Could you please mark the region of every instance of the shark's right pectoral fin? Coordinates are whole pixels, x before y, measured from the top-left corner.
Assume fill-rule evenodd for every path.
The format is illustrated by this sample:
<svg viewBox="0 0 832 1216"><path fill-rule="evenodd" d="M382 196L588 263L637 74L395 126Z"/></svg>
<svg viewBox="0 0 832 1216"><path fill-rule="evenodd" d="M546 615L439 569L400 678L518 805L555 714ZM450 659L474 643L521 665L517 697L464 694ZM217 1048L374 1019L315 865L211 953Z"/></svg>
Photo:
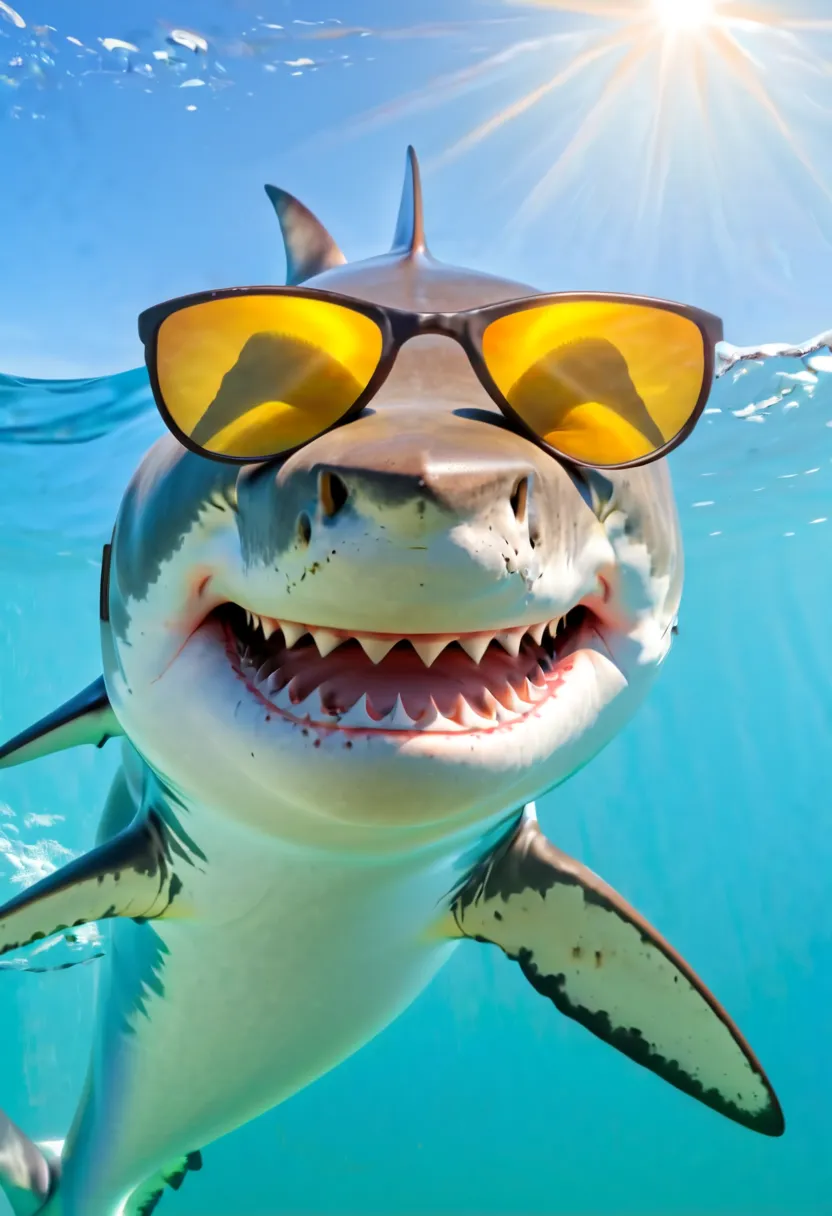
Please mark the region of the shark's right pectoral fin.
<svg viewBox="0 0 832 1216"><path fill-rule="evenodd" d="M120 834L38 882L0 908L0 955L74 927L114 917L144 921L187 914L183 883L174 865L174 858L184 865L193 864L179 841L175 841L165 823L153 812L149 812Z"/></svg>
<svg viewBox="0 0 832 1216"><path fill-rule="evenodd" d="M733 1022L693 971L669 945L625 900L583 865L556 849L541 833L535 819L528 813L513 836L490 855L455 897L445 932L497 945L518 964L532 986L561 1012L637 1063L724 1116L755 1131L772 1136L781 1136L785 1126L778 1100L757 1059Z"/></svg>
<svg viewBox="0 0 832 1216"><path fill-rule="evenodd" d="M60 751L85 744L102 747L107 740L123 733L110 704L103 677L99 678L57 709L0 747L0 769L17 765Z"/></svg>

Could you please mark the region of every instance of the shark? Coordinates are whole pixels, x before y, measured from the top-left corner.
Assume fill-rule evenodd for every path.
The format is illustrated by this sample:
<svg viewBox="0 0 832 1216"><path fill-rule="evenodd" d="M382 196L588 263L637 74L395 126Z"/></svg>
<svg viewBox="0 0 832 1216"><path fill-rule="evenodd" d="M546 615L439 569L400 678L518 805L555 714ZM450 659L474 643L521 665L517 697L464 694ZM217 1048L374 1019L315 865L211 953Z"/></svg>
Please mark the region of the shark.
<svg viewBox="0 0 832 1216"><path fill-rule="evenodd" d="M682 541L666 461L606 472L569 466L512 429L483 390L456 343L430 333L407 342L382 389L360 416L277 460L238 465L205 458L166 433L145 455L127 487L102 560L100 612L102 675L79 694L0 748L0 769L68 748L116 740L122 754L91 849L0 907L0 954L97 922L105 936L88 1075L65 1139L38 1144L5 1115L0 1116L0 1182L16 1216L147 1216L201 1164L206 1146L294 1095L373 1039L417 998L459 947L498 949L553 1009L712 1111L761 1135L781 1136L785 1121L772 1085L735 1023L680 954L615 889L546 839L535 802L591 761L632 720L670 649L684 583ZM268 186L285 244L287 279L408 310L458 310L535 293L528 285L444 264L427 249L418 161L410 148L392 249L380 256L350 264L322 223L294 195Z"/></svg>

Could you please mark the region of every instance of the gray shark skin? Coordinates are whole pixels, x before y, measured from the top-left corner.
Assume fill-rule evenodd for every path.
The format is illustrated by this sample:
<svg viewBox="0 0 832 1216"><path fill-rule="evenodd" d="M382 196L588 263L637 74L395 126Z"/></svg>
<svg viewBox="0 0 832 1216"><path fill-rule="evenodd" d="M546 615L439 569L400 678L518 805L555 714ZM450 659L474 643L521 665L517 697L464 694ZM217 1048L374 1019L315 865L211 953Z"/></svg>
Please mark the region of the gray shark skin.
<svg viewBox="0 0 832 1216"><path fill-rule="evenodd" d="M669 650L682 592L682 550L671 486L663 461L626 472L576 474L506 425L453 340L425 335L406 343L388 380L361 416L278 461L234 467L192 454L167 434L145 457L125 492L105 564L101 616L103 679L0 750L0 767L121 735L122 760L92 850L0 908L0 954L89 921L109 922L87 1083L65 1141L40 1146L0 1118L0 1178L16 1216L146 1216L200 1166L205 1146L292 1095L360 1048L409 1006L464 939L497 946L557 1010L701 1103L755 1131L776 1137L785 1129L777 1099L750 1047L692 970L619 894L544 839L533 802L589 762L632 718ZM289 279L402 308L448 312L530 294L530 287L441 264L426 249L417 162L411 150L392 252L351 265L313 215L284 191L268 188L285 236Z"/></svg>

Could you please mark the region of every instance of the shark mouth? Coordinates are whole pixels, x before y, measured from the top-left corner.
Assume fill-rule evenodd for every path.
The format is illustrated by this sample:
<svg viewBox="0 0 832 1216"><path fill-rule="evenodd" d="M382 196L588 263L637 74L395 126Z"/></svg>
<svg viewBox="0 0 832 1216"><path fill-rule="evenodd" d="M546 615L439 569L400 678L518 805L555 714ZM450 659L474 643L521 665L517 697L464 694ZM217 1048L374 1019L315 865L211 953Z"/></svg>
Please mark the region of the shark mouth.
<svg viewBox="0 0 832 1216"><path fill-rule="evenodd" d="M598 633L599 620L588 607L579 604L560 619L503 630L455 635L402 635L343 631L258 616L228 602L211 614L224 631L226 651L235 671L261 703L280 717L298 724L330 730L391 733L412 732L483 732L510 726L537 712L554 696L572 666L572 655Z"/></svg>

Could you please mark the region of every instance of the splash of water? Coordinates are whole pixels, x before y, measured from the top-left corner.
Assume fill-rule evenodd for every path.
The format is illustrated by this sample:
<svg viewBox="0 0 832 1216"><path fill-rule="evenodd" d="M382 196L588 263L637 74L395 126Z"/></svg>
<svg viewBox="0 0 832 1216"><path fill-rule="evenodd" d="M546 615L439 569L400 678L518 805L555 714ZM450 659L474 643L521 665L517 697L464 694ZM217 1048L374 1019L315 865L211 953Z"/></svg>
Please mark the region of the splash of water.
<svg viewBox="0 0 832 1216"><path fill-rule="evenodd" d="M375 44L465 36L469 31L516 25L524 18L510 15L465 21L434 21L402 26L375 26L351 24L334 17L307 19L286 17L279 23L260 15L249 20L226 11L204 13L207 31L181 27L162 19L149 21L147 29L118 28L118 16L113 16L113 28L98 31L78 30L84 19L77 13L60 28L30 19L28 2L19 10L0 0L0 113L5 95L11 101L6 112L13 118L42 119L48 115L50 90L81 86L92 79L119 87L137 86L149 93L164 89L186 89L187 110L197 110L196 97L217 95L234 86L249 87L253 69L266 78L350 67L360 61L372 61Z"/></svg>
<svg viewBox="0 0 832 1216"><path fill-rule="evenodd" d="M15 812L8 804L0 803L0 866L15 888L26 888L46 877L71 860L75 854L51 837L25 838L30 831L54 826L63 821L63 816L29 815L25 817L22 831ZM59 971L93 962L102 956L102 939L96 924L78 927L37 944L24 954L19 952L14 958L0 960L0 970L39 972Z"/></svg>

